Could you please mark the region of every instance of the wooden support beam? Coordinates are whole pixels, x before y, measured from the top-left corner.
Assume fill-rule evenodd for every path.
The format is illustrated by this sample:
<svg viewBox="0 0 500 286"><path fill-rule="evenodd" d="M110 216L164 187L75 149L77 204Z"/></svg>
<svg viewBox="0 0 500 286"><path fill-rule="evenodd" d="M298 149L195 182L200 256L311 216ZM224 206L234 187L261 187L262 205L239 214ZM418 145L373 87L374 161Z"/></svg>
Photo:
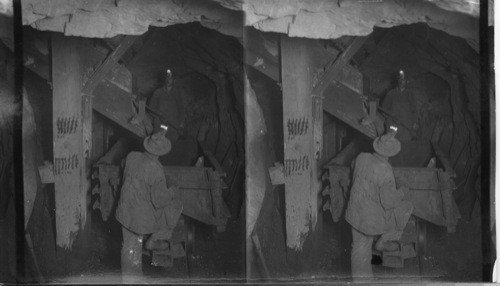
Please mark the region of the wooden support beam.
<svg viewBox="0 0 500 286"><path fill-rule="evenodd" d="M361 124L362 120L366 115L362 105L364 105L362 96L363 84L363 80L362 76L356 68L348 65L349 61L353 56L362 46L369 37L357 37L346 50L339 55L336 53L329 53L315 41L311 41L310 46L308 48L310 54L314 55L310 61L313 66L318 65L323 66L328 64L325 72L313 89L312 94L318 106L321 105L324 110L358 130L371 138L376 137L383 128L382 120L379 115L372 124ZM245 54L245 63L274 80L279 81L280 71L277 66L276 62L251 50L248 50ZM317 125L315 144L320 150L322 147L320 137L322 133L321 126ZM326 90L331 88L333 92L323 101L321 96ZM321 121L321 115L318 109L318 121ZM335 58L335 62L331 63Z"/></svg>
<svg viewBox="0 0 500 286"><path fill-rule="evenodd" d="M116 85L108 81L105 81L97 86L93 93L94 94L92 106L94 110L126 129L138 136L142 138L148 136L146 124L148 127L151 123L143 121L141 124L133 124L130 122L135 114L132 103L132 98L134 95L129 93Z"/></svg>
<svg viewBox="0 0 500 286"><path fill-rule="evenodd" d="M325 72L318 83L314 86L313 95L320 96L330 83L338 77L340 72L343 68L355 54L364 44L368 37L357 37L346 50L344 50L338 58Z"/></svg>
<svg viewBox="0 0 500 286"><path fill-rule="evenodd" d="M360 94L343 84L335 80L331 85L329 85L325 92L325 96L323 100L323 104L324 110L355 129L371 138L377 137L379 133L379 129L383 128L383 123L380 127L380 119L373 124L365 125L361 123L366 114L364 107L363 99Z"/></svg>
<svg viewBox="0 0 500 286"><path fill-rule="evenodd" d="M81 90L83 74L79 49L81 39L73 37L66 37L61 34L54 34L52 40L52 71L53 93L53 141L55 202L57 245L64 248L71 248L74 240L80 229L80 226L85 224L87 212L86 206L87 188L86 181L85 160L83 154L83 136L82 95Z"/></svg>
<svg viewBox="0 0 500 286"><path fill-rule="evenodd" d="M302 251L305 239L315 226L318 212L317 199L319 191L319 182L317 178L318 168L317 164L321 141L321 136L322 118L321 102L317 102L317 97L311 96L313 79L313 73L317 68L314 64L314 42L308 39L283 37L281 43L281 66L283 97L284 160L287 247L295 251Z"/></svg>
<svg viewBox="0 0 500 286"><path fill-rule="evenodd" d="M132 46L134 42L137 38L137 36L126 36L116 49L111 52L110 54L89 79L85 84L83 89L83 93L87 94L91 94L97 85L104 79L107 74L114 66L125 52Z"/></svg>
<svg viewBox="0 0 500 286"><path fill-rule="evenodd" d="M108 80L101 80L91 93L84 93L84 108L87 120L84 123L84 129L85 145L86 151L91 150L92 141L91 136L92 119L90 107L99 113L140 137L146 137L148 129L141 124L133 124L129 121L134 117L135 113L132 102L136 96L130 93L130 88L126 76L122 80L121 76L126 67L115 65L111 65L111 69L117 73L110 72L102 78ZM82 54L82 64L86 67L91 67L102 61L104 63L109 56L104 55L98 50L89 45L87 41L82 41L82 45L80 49Z"/></svg>

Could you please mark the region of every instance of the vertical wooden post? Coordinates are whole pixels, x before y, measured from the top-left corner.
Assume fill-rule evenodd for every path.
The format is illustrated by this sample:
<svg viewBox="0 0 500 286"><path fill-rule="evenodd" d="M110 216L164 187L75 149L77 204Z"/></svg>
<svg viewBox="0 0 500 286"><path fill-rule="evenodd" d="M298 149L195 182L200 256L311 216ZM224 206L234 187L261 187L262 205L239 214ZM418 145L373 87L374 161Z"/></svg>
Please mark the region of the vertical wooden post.
<svg viewBox="0 0 500 286"><path fill-rule="evenodd" d="M323 104L322 95L314 95L311 97L312 103L313 139L314 146L313 150L314 154L314 163L311 175L311 202L312 220L311 224L314 231L312 237L313 253L317 254L321 252L322 245L321 245L323 229L323 198L321 193L322 189L321 179L323 155Z"/></svg>
<svg viewBox="0 0 500 286"><path fill-rule="evenodd" d="M85 161L83 151L83 125L82 102L82 73L79 49L79 39L74 37L66 37L61 34L54 34L52 38L52 73L53 95L53 142L54 164L54 175L56 218L56 239L57 245L66 249L71 247L81 227L85 224L86 214L86 196L87 190L86 182Z"/></svg>
<svg viewBox="0 0 500 286"><path fill-rule="evenodd" d="M319 187L317 161L321 153L322 137L322 115L321 98L312 98L314 64L310 40L306 39L283 37L281 43L281 58L283 101L284 147L284 163L287 247L296 251L301 251L306 238L317 222L318 197Z"/></svg>
<svg viewBox="0 0 500 286"><path fill-rule="evenodd" d="M81 140L82 144L82 153L84 165L81 171L81 208L85 208L85 218L81 220L83 221L82 251L84 254L91 241L91 224L92 220L91 213L91 181L90 176L91 172L93 155L92 152L94 150L93 145L93 97L90 93L81 92L82 112L82 136ZM83 75L83 71L86 66L81 66L82 73Z"/></svg>

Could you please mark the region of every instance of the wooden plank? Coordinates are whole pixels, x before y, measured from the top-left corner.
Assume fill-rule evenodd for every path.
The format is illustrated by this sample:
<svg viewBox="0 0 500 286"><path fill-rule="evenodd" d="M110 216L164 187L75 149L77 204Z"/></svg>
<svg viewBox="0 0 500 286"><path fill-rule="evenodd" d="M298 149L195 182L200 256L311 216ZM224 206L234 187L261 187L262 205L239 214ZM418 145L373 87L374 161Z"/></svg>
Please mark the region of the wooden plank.
<svg viewBox="0 0 500 286"><path fill-rule="evenodd" d="M117 80L117 74L113 74L113 67L116 70L125 69L116 65L110 65L110 69L104 77L105 80L99 81L91 93L82 91L84 94L84 105L83 109L85 113L84 128L84 138L87 154L92 150L92 119L90 106L95 111L103 115L138 136L143 137L147 136L146 126L149 126L150 122L144 122L140 125L131 124L129 121L135 114L132 103L135 96L123 88L128 84L118 84L122 80ZM81 58L81 65L88 67L94 66L101 61L105 62L108 57L90 45L88 41L82 39L80 48Z"/></svg>
<svg viewBox="0 0 500 286"><path fill-rule="evenodd" d="M416 191L421 190L431 190L440 191L440 187L441 187L438 176L438 169L432 168L423 168L401 167L394 167L393 169L397 187L398 186L406 186L411 189Z"/></svg>
<svg viewBox="0 0 500 286"><path fill-rule="evenodd" d="M325 111L351 126L352 127L371 138L375 138L377 135L377 128L373 125L362 125L361 122L366 115L364 108L364 104L361 95L339 82L335 81L324 91L326 95L323 101L323 107Z"/></svg>
<svg viewBox="0 0 500 286"><path fill-rule="evenodd" d="M135 114L133 107L132 100L134 96L109 81L104 81L97 86L93 93L94 94L93 103L93 109L133 133L140 137L146 137L147 135L146 128L142 125L131 124L130 121Z"/></svg>
<svg viewBox="0 0 500 286"><path fill-rule="evenodd" d="M197 189L189 189L187 190L177 189L176 193L176 197L182 201L183 207L182 214L186 215L203 223L210 225L216 225L219 223L216 218L212 212L212 201L211 194L207 190Z"/></svg>
<svg viewBox="0 0 500 286"><path fill-rule="evenodd" d="M307 39L283 37L281 41L283 104L284 154L285 193L287 246L292 249L298 251L302 250L305 238L312 230L317 218L317 196L319 189L318 181L314 175L317 167L317 159L315 153L315 116L318 112L313 110L317 105L313 103L314 99L311 97L313 73L317 68L312 64L313 59L312 50L313 42Z"/></svg>
<svg viewBox="0 0 500 286"><path fill-rule="evenodd" d="M180 184L177 180L175 185L179 185L181 189L190 189L188 190L195 189L202 189L208 191L218 188L222 188L222 184L218 181L182 181Z"/></svg>
<svg viewBox="0 0 500 286"><path fill-rule="evenodd" d="M85 164L83 153L82 96L81 90L82 82L81 60L78 50L80 42L78 38L64 36L60 34L54 34L52 40L53 118L54 178L57 245L64 248L71 248L81 225L85 225L86 213L86 205Z"/></svg>
<svg viewBox="0 0 500 286"><path fill-rule="evenodd" d="M355 91L360 95L362 95L364 90L364 84L363 82L364 78L362 73L356 68L350 65L345 65L341 70L338 75L337 80L338 81L351 89Z"/></svg>
<svg viewBox="0 0 500 286"><path fill-rule="evenodd" d="M339 57L325 72L321 79L314 88L313 93L315 95L321 95L328 85L334 80L338 77L344 66L348 64L349 61L354 55L364 44L368 37L357 37L346 50L343 51Z"/></svg>
<svg viewBox="0 0 500 286"><path fill-rule="evenodd" d="M125 38L115 50L113 50L103 63L99 67L85 84L83 89L83 93L88 94L92 93L92 92L102 80L106 77L107 73L111 70L121 57L132 45L137 38L137 36L126 36Z"/></svg>

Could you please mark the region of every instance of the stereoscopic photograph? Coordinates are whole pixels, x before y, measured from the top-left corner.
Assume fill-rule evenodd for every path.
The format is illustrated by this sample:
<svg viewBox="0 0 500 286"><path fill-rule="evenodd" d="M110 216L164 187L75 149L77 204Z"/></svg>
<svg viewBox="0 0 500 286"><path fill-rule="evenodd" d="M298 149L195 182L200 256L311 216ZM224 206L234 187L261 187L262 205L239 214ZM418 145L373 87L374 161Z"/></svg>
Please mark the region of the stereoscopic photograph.
<svg viewBox="0 0 500 286"><path fill-rule="evenodd" d="M496 282L495 150L494 1L467 0L17 0L0 0L0 283L87 284L299 284Z"/></svg>

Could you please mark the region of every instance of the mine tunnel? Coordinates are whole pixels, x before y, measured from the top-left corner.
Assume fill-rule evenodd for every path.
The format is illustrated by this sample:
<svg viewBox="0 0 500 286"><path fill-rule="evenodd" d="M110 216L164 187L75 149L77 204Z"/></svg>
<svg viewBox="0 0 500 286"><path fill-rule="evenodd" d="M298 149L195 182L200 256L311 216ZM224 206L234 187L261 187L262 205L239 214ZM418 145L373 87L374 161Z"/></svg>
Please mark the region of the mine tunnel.
<svg viewBox="0 0 500 286"><path fill-rule="evenodd" d="M135 36L123 35L107 38L68 37L27 27L23 29L25 59L32 62L24 72L23 117L23 131L31 132L23 151L25 161L39 169L39 173L25 172L25 191L34 191L25 195L27 239L26 266L28 279L55 279L80 275L120 277L120 254L122 242L122 228L115 215L123 184L125 160L129 152L144 152L143 139L167 127L166 137L171 142L171 152L158 158L164 169L168 183L177 186L176 196L183 204L182 213L173 231L169 251L144 251L144 271L153 277L195 279L215 277L222 279L241 279L244 275L245 246L244 175L245 158L244 139L242 45L237 39L195 23L150 28L145 34ZM2 195L2 214L7 220L5 238L11 252L15 249L13 195L6 191ZM2 87L13 85L13 52L6 44L2 44L3 76ZM11 146L3 145L2 162L12 162ZM12 182L7 163L2 169L2 182ZM1 138L12 136L12 125L5 124ZM14 262L2 259L6 270L15 266ZM83 149L77 149L79 139L85 144ZM87 87L85 95L74 91ZM15 252L1 257L15 258ZM4 275L16 273L13 268Z"/></svg>
<svg viewBox="0 0 500 286"><path fill-rule="evenodd" d="M0 243L0 282L122 283L290 282L356 283L353 242L364 241L365 259L376 282L489 282L495 255L495 217L491 165L494 113L489 105L494 99L493 70L492 9L471 1L394 0L374 1L117 0L53 1L22 0L16 30L13 25L14 13L0 1L0 38ZM387 177L407 207L402 225L392 216L400 231L390 250L377 247L382 232L363 234L347 216L357 180L381 172L375 166L359 176L357 159L376 153L381 139L399 142L400 148L382 165L394 175ZM122 214L134 209L124 202L131 189L150 189L153 185L168 192L169 208L159 206L163 193L147 195L148 209L162 209L154 219L168 222L168 230L132 230ZM128 271L141 263L142 273L128 281ZM142 220L137 229L151 224L151 220ZM142 179L140 188L131 183Z"/></svg>
<svg viewBox="0 0 500 286"><path fill-rule="evenodd" d="M354 162L360 153L374 153L373 139L385 133L392 126L397 128L396 138L401 142L401 151L389 160L394 172L396 186L408 186L408 196L414 209L402 235L402 244L398 253L373 253L371 264L377 281L480 281L484 279L485 261L492 261L493 252L483 252L485 246L492 243L492 237L482 237L482 228L492 228L483 218L490 212L490 205L484 205L484 196L490 197L488 187L481 184L482 140L488 140L481 132L483 111L479 50L473 43L422 23L375 29L367 36L344 36L329 40L313 39L310 26L297 24L294 33L304 37L293 37L276 33L260 31L251 27L246 30L246 57L253 65L253 69L247 69L251 108L260 108L260 112L249 112L246 117L257 126L247 131L248 136L263 141L248 148L247 152L259 152L263 147L266 151L258 157L262 162L253 166L256 175L259 167L268 166L270 179L260 182L263 188L274 192L259 193L258 183L254 184L253 200L260 203L260 216L246 219L255 222L254 232L261 242L261 249L255 248L247 253L253 277L294 277L298 279L330 279L332 272L342 281L351 277L352 226L345 219L353 181ZM399 91L401 78L405 79L404 91ZM257 133L262 129L266 130L265 137ZM264 116L264 123L257 119Z"/></svg>

